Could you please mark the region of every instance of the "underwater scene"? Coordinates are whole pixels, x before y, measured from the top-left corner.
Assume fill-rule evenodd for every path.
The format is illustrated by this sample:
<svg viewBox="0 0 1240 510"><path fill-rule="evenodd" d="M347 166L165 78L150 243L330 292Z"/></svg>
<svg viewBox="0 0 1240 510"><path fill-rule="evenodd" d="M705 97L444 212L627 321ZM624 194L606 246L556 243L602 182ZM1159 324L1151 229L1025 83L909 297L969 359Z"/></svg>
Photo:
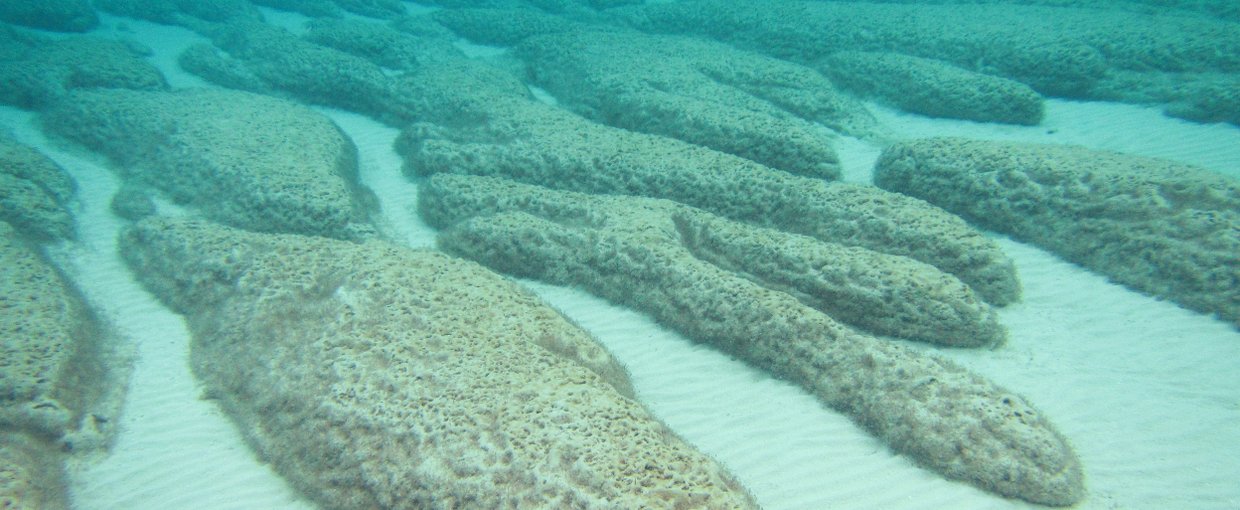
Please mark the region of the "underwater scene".
<svg viewBox="0 0 1240 510"><path fill-rule="evenodd" d="M1240 509L1240 3L1233 0L479 0L0 0L0 509L898 509Z"/></svg>

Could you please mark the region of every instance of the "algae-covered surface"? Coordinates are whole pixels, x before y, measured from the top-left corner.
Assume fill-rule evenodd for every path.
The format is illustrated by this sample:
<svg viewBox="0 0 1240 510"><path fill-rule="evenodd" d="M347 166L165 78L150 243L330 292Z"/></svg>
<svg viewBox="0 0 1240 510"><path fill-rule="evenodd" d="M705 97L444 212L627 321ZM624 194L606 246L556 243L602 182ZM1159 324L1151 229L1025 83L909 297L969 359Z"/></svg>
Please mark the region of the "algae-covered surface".
<svg viewBox="0 0 1240 510"><path fill-rule="evenodd" d="M1240 301L1240 10L1225 0L748 1L732 0L230 0L214 2L13 0L0 7L0 226L5 262L0 300L0 506L19 508L557 508L1226 509L1240 507Z"/></svg>

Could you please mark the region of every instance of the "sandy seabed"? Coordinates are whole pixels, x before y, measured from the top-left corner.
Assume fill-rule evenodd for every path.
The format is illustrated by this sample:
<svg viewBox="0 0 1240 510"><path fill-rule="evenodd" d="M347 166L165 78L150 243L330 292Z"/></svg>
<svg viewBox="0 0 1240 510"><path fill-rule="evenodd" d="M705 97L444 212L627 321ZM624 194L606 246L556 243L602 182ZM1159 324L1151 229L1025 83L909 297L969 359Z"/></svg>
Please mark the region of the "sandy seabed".
<svg viewBox="0 0 1240 510"><path fill-rule="evenodd" d="M1227 324L1123 288L1037 248L1000 237L1000 244L1015 261L1024 287L1023 301L1001 310L1001 320L1011 330L1009 343L995 350L939 349L909 342L915 349L932 349L1029 398L1072 442L1085 469L1089 496L1078 509L1240 509L1240 333ZM922 470L798 388L659 326L649 317L573 289L522 282L599 338L630 371L640 399L677 433L727 466L767 509L995 509L1036 507L1027 503L1006 500ZM107 204L120 183L100 159L48 143L29 112L0 107L0 119L20 141L36 146L63 166L78 182L78 242L50 250L91 302L138 350L116 443L108 456L81 461L71 472L73 503L80 509L277 509L314 508L246 447L239 433L212 401L204 400L188 366L189 338L185 322L140 288L116 254L116 235L125 223L111 214ZM1240 128L1223 125L1199 125L1164 117L1157 109L1128 105L1051 100L1042 126L1020 127L928 119L873 106L876 117L898 137L957 135L977 138L1066 143L1179 160L1240 178ZM397 131L355 114L319 108L340 125L359 147L362 181L376 191L384 208L382 231L388 238L417 247L433 246L434 233L416 218L416 185L401 176L399 158L390 147ZM177 28L107 17L102 33L123 22L130 36L156 49L153 58L175 86L199 86L203 83L175 68L175 54L199 36ZM867 182L879 148L861 140L842 138L837 142L847 181Z"/></svg>

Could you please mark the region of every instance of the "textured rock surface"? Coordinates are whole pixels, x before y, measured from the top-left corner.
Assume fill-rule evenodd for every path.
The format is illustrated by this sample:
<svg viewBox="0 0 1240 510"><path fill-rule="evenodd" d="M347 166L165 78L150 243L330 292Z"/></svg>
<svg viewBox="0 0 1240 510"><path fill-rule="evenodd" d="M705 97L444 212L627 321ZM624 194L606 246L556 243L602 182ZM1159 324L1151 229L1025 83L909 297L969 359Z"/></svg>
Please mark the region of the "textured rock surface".
<svg viewBox="0 0 1240 510"><path fill-rule="evenodd" d="M144 50L122 41L89 37L73 37L53 40L0 25L0 102L27 109L42 108L54 102L72 90L98 88L122 88L142 90L158 90L167 88L163 76L155 67L144 59Z"/></svg>
<svg viewBox="0 0 1240 510"><path fill-rule="evenodd" d="M1161 103L1166 104L1164 111L1167 115L1203 123L1224 122L1240 125L1240 73L1202 72L1167 72L1113 71L1096 84L1090 95L1100 100L1146 104Z"/></svg>
<svg viewBox="0 0 1240 510"><path fill-rule="evenodd" d="M387 74L379 65L341 51L304 40L280 28L260 23L234 23L220 28L213 36L213 43L228 54L204 51L200 47L180 60L188 69L225 86L246 84L246 88L260 87L265 91L280 92L314 104L322 104L364 113L393 125L403 125L415 119L404 103L417 100L395 92Z"/></svg>
<svg viewBox="0 0 1240 510"><path fill-rule="evenodd" d="M303 14L310 17L329 17L336 18L343 15L341 8L336 3L331 0L250 0L255 5L262 6L282 10L296 12Z"/></svg>
<svg viewBox="0 0 1240 510"><path fill-rule="evenodd" d="M1171 103L1166 110L1167 115L1199 122L1227 122L1240 127L1240 73L1222 76L1215 75L1204 78L1200 77L1191 83L1185 84L1183 80L1173 80L1181 83L1181 87L1172 89L1174 93L1166 95Z"/></svg>
<svg viewBox="0 0 1240 510"><path fill-rule="evenodd" d="M0 431L0 508L15 510L57 510L70 508L63 469L54 446L21 433Z"/></svg>
<svg viewBox="0 0 1240 510"><path fill-rule="evenodd" d="M859 103L837 92L834 85L810 68L735 49L724 44L672 36L651 36L629 31L609 32L574 31L530 38L517 47L516 55L526 62L531 80L557 97L565 106L590 119L621 128L676 138L739 156L791 173L833 179L839 176L839 162L831 147L831 136L814 122L857 136L875 135L876 123Z"/></svg>
<svg viewBox="0 0 1240 510"><path fill-rule="evenodd" d="M944 475L1010 497L1051 505L1071 505L1083 496L1082 475L1075 454L1049 422L1021 398L949 362L857 333L785 293L767 288L693 256L687 249L666 241L679 227L659 209L670 203L616 198L617 203L597 211L584 205L573 211L572 203L585 204L585 197L575 196L556 206L548 201L529 200L524 207L545 214L544 218L521 211L473 217L449 227L440 237L441 246L507 272L585 288L608 299L652 314L661 322L691 338L709 344L800 385L824 403L848 415L899 452ZM510 200L515 205L529 198L517 195ZM435 203L423 210L446 210ZM651 219L647 221L625 220L625 216ZM506 189L496 199L516 190Z"/></svg>
<svg viewBox="0 0 1240 510"><path fill-rule="evenodd" d="M562 17L531 9L458 8L437 10L430 15L435 21L449 28L459 35L477 43L484 44L508 46L514 45L531 36L562 32L574 29L577 25Z"/></svg>
<svg viewBox="0 0 1240 510"><path fill-rule="evenodd" d="M246 30L236 26L235 41L229 36L216 41L232 54L238 75L261 76L264 85L312 101L358 111L392 123L420 120L404 131L398 144L412 172L424 175L443 172L501 176L513 180L582 192L642 195L679 201L733 218L837 242L909 257L929 263L969 284L990 303L1002 305L1017 300L1020 292L1013 265L992 242L957 218L918 200L866 186L827 183L819 179L795 176L739 157L676 140L605 126L533 99L526 88L513 74L433 48L421 65L389 80L377 64L344 52L314 44L272 27ZM342 70L366 70L357 76ZM421 39L406 35L414 45Z"/></svg>
<svg viewBox="0 0 1240 510"><path fill-rule="evenodd" d="M104 11L123 16L149 20L160 23L182 25L195 30L205 30L213 23L217 23L240 19L261 20L261 14L256 7L246 0L93 0L96 7Z"/></svg>
<svg viewBox="0 0 1240 510"><path fill-rule="evenodd" d="M959 4L980 4L984 3L1046 5L1060 7L1070 7L1101 8L1151 14L1196 15L1240 21L1240 5L1231 0L1123 0L1101 3L1094 0L876 0L885 3Z"/></svg>
<svg viewBox="0 0 1240 510"><path fill-rule="evenodd" d="M170 93L114 90L75 93L47 112L43 118L45 129L109 156L118 164L123 175L167 192L174 200L196 206L207 216L245 229L312 234L343 238L363 237L373 232L366 219L373 206L373 198L356 184L356 148L328 118L303 106L275 98L231 91L188 89Z"/></svg>
<svg viewBox="0 0 1240 510"><path fill-rule="evenodd" d="M1194 310L1215 314L1240 326L1240 182L1201 168L1168 161L1074 147L943 138L909 141L888 148L878 162L875 180L881 187L925 198L989 228L1038 245L1133 288L1172 300Z"/></svg>
<svg viewBox="0 0 1240 510"><path fill-rule="evenodd" d="M789 293L804 303L832 317L875 334L922 340L954 346L993 346L1003 343L1006 333L995 312L967 285L932 266L904 257L890 255L857 247L850 247L771 229L756 228L702 213L677 215L675 219L682 242L696 257L759 282L764 286Z"/></svg>
<svg viewBox="0 0 1240 510"><path fill-rule="evenodd" d="M978 121L1031 125L1040 124L1043 113L1042 97L1027 86L1015 81L971 71L940 61L889 52L842 51L831 55L813 65L838 84L864 95L872 96L906 111L934 117L955 118Z"/></svg>
<svg viewBox="0 0 1240 510"><path fill-rule="evenodd" d="M474 8L478 7L511 9L515 8L528 9L532 7L552 13L578 15L596 10L626 5L641 4L644 0L427 0L423 3L450 8Z"/></svg>
<svg viewBox="0 0 1240 510"><path fill-rule="evenodd" d="M110 356L104 330L88 310L77 293L64 282L56 271L19 238L7 223L0 222L0 294L0 430L22 430L67 449L103 447L111 433L119 407L118 388L123 387L125 370L123 360Z"/></svg>
<svg viewBox="0 0 1240 510"><path fill-rule="evenodd" d="M34 28L67 32L84 32L98 26L99 18L87 0L6 0L0 4L0 20Z"/></svg>
<svg viewBox="0 0 1240 510"><path fill-rule="evenodd" d="M649 30L707 35L795 61L811 62L838 50L893 51L951 62L967 69L1006 77L1025 83L1044 94L1086 98L1092 86L1110 69L1178 71L1240 71L1240 31L1236 23L1198 17L1155 16L1125 11L1003 5L908 5L843 2L776 1L757 3L728 0L701 0L651 5L627 10L625 16L633 25Z"/></svg>
<svg viewBox="0 0 1240 510"><path fill-rule="evenodd" d="M475 264L432 251L414 251L380 243L354 244L320 238L245 233L206 223L148 219L123 234L122 252L149 288L188 316L193 336L193 367L213 397L218 398L258 452L298 487L328 508L561 508L754 508L753 502L718 465L680 440L629 397L626 374L598 344L549 307L513 284Z"/></svg>
<svg viewBox="0 0 1240 510"><path fill-rule="evenodd" d="M571 225L593 235L619 237L632 244L653 243L676 249L684 257L694 258L745 277L769 288L784 291L835 319L880 334L958 346L981 346L1002 343L1005 333L993 311L957 279L912 259L819 241L813 238L737 223L675 202L639 197L592 195L554 190L493 178L440 174L422 185L419 207L424 219L441 229L477 216L520 212Z"/></svg>
<svg viewBox="0 0 1240 510"><path fill-rule="evenodd" d="M414 68L422 62L436 59L438 54L455 54L459 51L450 42L445 28L439 27L441 38L417 38L411 37L389 26L353 19L340 20L323 19L308 23L305 39L310 42L359 56L392 72ZM404 20L403 27L410 30L417 29L413 26L418 20L411 17ZM306 47L288 40L289 48ZM427 30L434 30L435 24L426 21Z"/></svg>
<svg viewBox="0 0 1240 510"><path fill-rule="evenodd" d="M424 99L423 117L440 125L416 124L403 132L397 143L410 168L419 174L452 173L499 176L522 182L587 193L640 195L673 200L736 219L843 244L914 258L960 278L992 304L1007 304L1019 298L1019 287L1012 264L995 244L958 218L921 201L870 186L837 183L791 175L742 158L672 139L602 126L553 107L505 91L511 87L504 74L477 65L428 65L406 76L411 94Z"/></svg>
<svg viewBox="0 0 1240 510"><path fill-rule="evenodd" d="M40 241L70 238L74 232L74 221L66 206L74 193L74 184L68 174L54 162L33 148L23 145L0 132L0 220L8 223L24 235Z"/></svg>
<svg viewBox="0 0 1240 510"><path fill-rule="evenodd" d="M334 0L334 2L346 11L368 17L383 19L391 19L402 15L406 13L406 5L399 0Z"/></svg>

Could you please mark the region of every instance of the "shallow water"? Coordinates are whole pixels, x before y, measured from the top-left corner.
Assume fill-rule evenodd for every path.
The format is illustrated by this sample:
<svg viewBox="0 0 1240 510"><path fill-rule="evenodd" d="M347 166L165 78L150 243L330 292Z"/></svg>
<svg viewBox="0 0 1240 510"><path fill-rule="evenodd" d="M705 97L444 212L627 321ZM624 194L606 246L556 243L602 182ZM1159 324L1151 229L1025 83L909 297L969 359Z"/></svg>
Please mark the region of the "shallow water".
<svg viewBox="0 0 1240 510"><path fill-rule="evenodd" d="M1240 430L1240 333L1227 323L1123 287L1037 247L988 232L1014 262L1024 289L1021 301L998 311L1010 335L1006 345L990 350L946 349L891 339L912 349L943 355L1033 401L1069 440L1085 468L1087 496L1078 508L1240 508ZM649 316L605 301L584 291L522 279L523 284L597 338L629 370L639 400L678 435L725 466L768 509L829 508L1027 508L1035 505L1003 498L942 477L893 452L843 414L827 408L802 389L658 324ZM189 369L190 334L185 320L144 289L117 254L116 236L127 223L108 208L122 180L101 156L45 137L33 112L0 106L0 126L60 164L78 184L72 208L80 232L77 240L45 246L49 257L137 352L115 444L106 454L70 460L70 491L75 508L310 508L314 506L250 449L226 414L204 395ZM867 98L863 104L885 134L875 138L831 132L844 181L868 184L884 142L936 136L1079 145L1196 165L1232 178L1240 178L1240 129L1235 124L1194 122L1164 116L1161 105L1046 97L1044 119L1036 126L1020 126L927 117L895 109L889 102ZM400 130L360 114L313 103L315 110L333 121L357 148L359 180L377 196L376 231L387 241L416 248L434 247L436 232L416 215L418 182L402 173L403 158L392 148ZM173 88L214 86L176 65L183 48L210 40L185 28L105 14L93 35L130 38L154 50L149 58ZM309 20L302 15L261 8L268 23L296 30ZM504 57L507 49L457 42L477 57ZM160 214L195 214L165 198L158 199ZM1145 3L1122 3L1133 12L1150 11ZM1239 69L1220 69L1236 83L1240 83ZM405 3L417 13L428 8Z"/></svg>

